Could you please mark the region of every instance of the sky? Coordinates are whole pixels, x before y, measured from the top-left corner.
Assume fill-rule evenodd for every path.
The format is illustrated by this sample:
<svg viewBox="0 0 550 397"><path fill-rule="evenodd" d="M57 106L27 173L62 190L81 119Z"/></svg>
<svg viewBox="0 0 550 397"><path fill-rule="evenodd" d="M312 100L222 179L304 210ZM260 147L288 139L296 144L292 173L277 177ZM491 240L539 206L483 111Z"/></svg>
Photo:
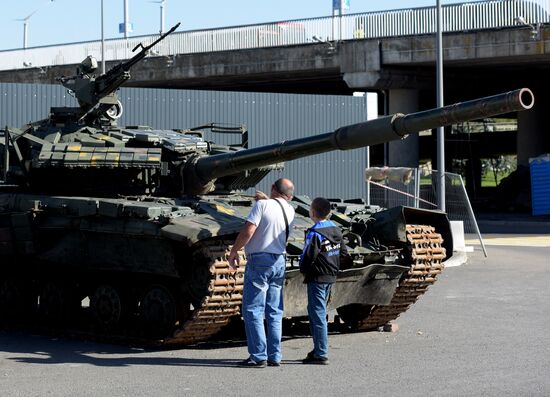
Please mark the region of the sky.
<svg viewBox="0 0 550 397"><path fill-rule="evenodd" d="M1 11L0 18L0 50L23 48L23 19L32 14L27 23L27 46L31 47L85 41L101 40L101 0L0 0ZM316 17L332 15L332 0L189 0L165 0L165 30L181 21L178 31L183 31ZM138 36L158 33L160 26L160 5L158 0L128 0L129 19L134 29L130 36ZM350 8L345 13L353 13L415 7L434 6L437 0L349 0ZM124 0L104 0L104 33L106 39L124 37L118 30L118 26L124 19ZM441 5L463 2L459 0L441 0Z"/></svg>

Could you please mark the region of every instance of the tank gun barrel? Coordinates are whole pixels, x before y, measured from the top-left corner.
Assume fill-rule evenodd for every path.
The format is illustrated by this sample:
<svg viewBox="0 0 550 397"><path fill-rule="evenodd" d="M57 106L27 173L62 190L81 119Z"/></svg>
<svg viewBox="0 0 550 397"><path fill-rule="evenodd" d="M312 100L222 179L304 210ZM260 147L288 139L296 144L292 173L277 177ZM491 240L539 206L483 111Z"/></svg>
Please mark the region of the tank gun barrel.
<svg viewBox="0 0 550 397"><path fill-rule="evenodd" d="M332 132L234 152L220 154L199 158L195 164L196 176L204 183L225 176L235 174L242 171L317 154L337 150L349 150L374 145L404 138L409 134L476 119L494 116L500 114L530 109L534 103L534 97L530 89L524 88L505 93L450 105L444 107L408 114L396 114L352 125L342 127Z"/></svg>

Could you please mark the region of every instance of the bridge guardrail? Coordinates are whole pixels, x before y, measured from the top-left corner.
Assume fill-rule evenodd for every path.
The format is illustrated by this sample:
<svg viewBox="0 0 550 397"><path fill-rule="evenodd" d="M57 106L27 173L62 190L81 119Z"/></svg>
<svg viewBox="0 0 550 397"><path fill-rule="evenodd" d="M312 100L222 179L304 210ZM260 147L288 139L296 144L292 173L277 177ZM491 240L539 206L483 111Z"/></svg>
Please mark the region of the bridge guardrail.
<svg viewBox="0 0 550 397"><path fill-rule="evenodd" d="M173 34L157 47L151 56L163 56L168 58L174 55L305 44L314 42L313 36L328 41L393 37L434 33L436 29L436 7L422 7L344 15L340 17L325 17L283 21L261 24L179 32ZM550 22L550 0L491 0L442 5L443 32L452 32L505 28L517 25L516 17L522 16L527 23L534 26ZM101 41L84 42L0 51L0 70L10 70L28 67L44 67L79 63L88 55L101 59ZM105 61L128 60L132 55L131 50L139 43L153 41L159 35L152 35L118 39L105 40Z"/></svg>

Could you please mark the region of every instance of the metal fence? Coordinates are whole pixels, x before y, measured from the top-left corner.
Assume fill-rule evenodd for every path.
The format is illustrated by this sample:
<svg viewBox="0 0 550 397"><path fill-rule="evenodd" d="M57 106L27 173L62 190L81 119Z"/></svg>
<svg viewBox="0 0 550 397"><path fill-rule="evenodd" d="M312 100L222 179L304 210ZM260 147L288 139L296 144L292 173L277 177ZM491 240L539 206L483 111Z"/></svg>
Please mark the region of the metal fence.
<svg viewBox="0 0 550 397"><path fill-rule="evenodd" d="M306 44L319 40L331 41L416 35L435 33L436 28L436 7L422 7L344 15L336 17L322 17L224 28L178 32L171 35L153 49L151 56L172 56L178 54L197 53ZM443 32L452 32L504 28L517 25L517 17L522 16L526 22L533 25L550 22L550 0L493 0L453 4L442 6L443 24ZM78 63L89 55L101 59L101 40L76 43L0 51L0 70L9 70L27 67L42 67ZM152 35L122 39L105 40L105 57L107 61L128 59L132 55L131 50L141 42L152 42L158 35Z"/></svg>
<svg viewBox="0 0 550 397"><path fill-rule="evenodd" d="M413 169L410 177L405 182L389 181L384 184L370 181L368 183L368 187L371 204L389 208L402 205L433 210L437 210L437 182L439 171L433 170L424 173L417 169ZM487 253L479 229L461 175L445 172L445 204L447 216L450 221L462 221L465 233L477 234L482 248L487 257Z"/></svg>

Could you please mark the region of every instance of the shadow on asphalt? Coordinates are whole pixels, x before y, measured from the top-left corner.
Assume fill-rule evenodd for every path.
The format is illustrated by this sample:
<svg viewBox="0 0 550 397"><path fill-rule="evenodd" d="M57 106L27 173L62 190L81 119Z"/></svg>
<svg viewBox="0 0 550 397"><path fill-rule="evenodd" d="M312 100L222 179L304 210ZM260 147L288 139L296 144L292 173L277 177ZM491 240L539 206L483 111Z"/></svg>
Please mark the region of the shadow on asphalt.
<svg viewBox="0 0 550 397"><path fill-rule="evenodd" d="M242 323L238 322L223 331L213 340L195 345L172 348L163 347L159 348L144 348L100 343L78 339L55 337L20 331L0 331L0 350L5 359L21 363L36 364L54 364L87 365L110 367L119 367L140 365L216 367L229 367L242 368L237 365L246 357L240 357L233 359L212 359L173 357L170 351L195 350L206 350L245 347L246 343ZM309 327L307 323L292 323L284 321L283 330L283 341L298 338L309 338ZM283 360L284 365L302 364L300 360ZM150 357L156 352L162 353L163 357ZM329 330L330 334L335 331Z"/></svg>

